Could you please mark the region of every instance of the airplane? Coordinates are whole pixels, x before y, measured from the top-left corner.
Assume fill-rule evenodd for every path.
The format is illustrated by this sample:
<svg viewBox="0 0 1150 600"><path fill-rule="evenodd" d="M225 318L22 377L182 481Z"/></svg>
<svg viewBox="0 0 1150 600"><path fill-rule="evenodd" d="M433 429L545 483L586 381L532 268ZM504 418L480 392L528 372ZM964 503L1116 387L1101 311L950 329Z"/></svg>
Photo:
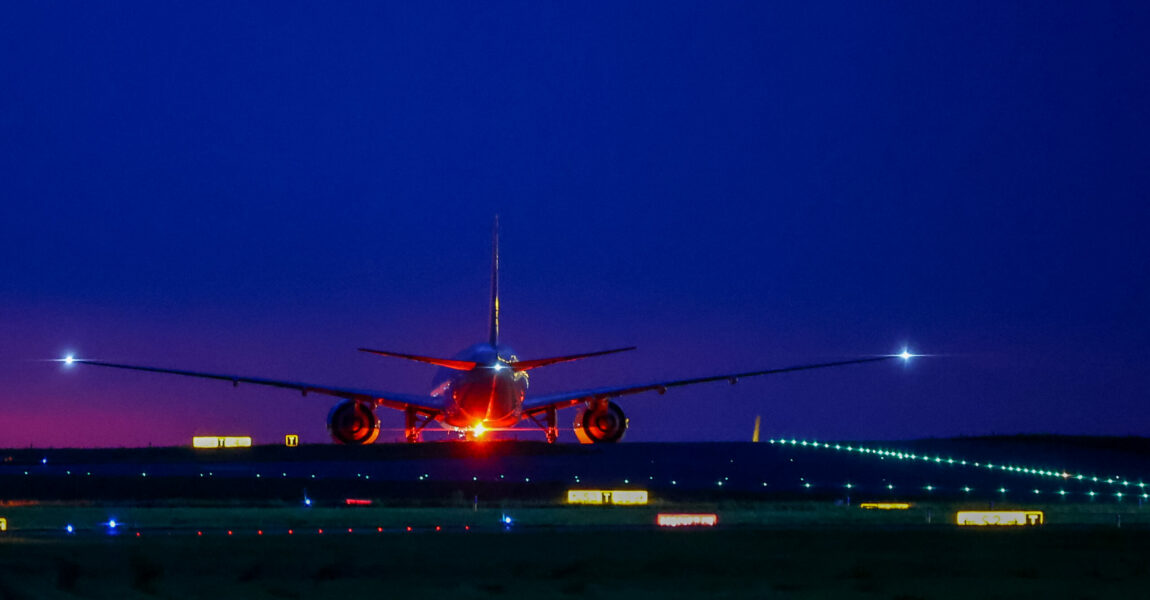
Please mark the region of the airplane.
<svg viewBox="0 0 1150 600"><path fill-rule="evenodd" d="M478 440L488 431L509 429L526 420L544 431L548 444L557 442L559 435L557 411L578 406L573 423L574 432L581 443L613 443L622 440L630 422L614 399L652 391L663 395L668 389L711 382L726 381L733 385L743 378L900 359L906 361L915 356L905 349L902 353L819 363L635 384L592 388L528 397L529 371L551 365L634 350L628 347L545 358L522 360L500 340L499 265L499 225L497 216L493 227L490 305L487 340L473 345L449 359L364 348L360 352L415 361L439 367L428 396L358 388L340 387L253 377L104 362L69 356L61 360L68 366L79 364L228 381L237 386L241 383L269 386L342 398L327 414L327 427L335 444L364 445L375 442L381 430L376 408L401 410L405 415L404 439L412 444L421 441L424 428L433 423L462 434L469 440Z"/></svg>

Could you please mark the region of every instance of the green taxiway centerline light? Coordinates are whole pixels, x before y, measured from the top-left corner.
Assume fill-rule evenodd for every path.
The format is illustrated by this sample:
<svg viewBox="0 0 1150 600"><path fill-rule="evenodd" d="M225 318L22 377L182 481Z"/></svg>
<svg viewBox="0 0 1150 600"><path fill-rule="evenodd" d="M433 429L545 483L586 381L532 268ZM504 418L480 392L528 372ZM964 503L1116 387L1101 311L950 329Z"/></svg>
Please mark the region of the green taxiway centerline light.
<svg viewBox="0 0 1150 600"><path fill-rule="evenodd" d="M1129 486L1130 480L1119 477L1112 477L1102 480L1097 476L1086 476L1082 474L1072 474L1065 471L1056 471L1031 467L1011 466L1000 464L986 463L982 465L978 462L970 462L949 458L921 456L911 453L890 450L861 447L845 446L846 450L886 457L895 457L902 460L908 459L912 460L919 459L929 462L933 460L937 464L946 463L952 465L957 463L962 466L984 467L988 469L993 469L997 466L998 470L1016 473L1022 473L1042 477L1060 477L1064 479L1073 478L1080 481L1088 479L1094 482L1104 482L1110 485L1120 484L1124 486ZM839 450L845 447L840 444L831 445L824 442L801 440L792 437L789 444ZM786 444L788 440L781 439L770 441L776 443ZM1145 488L1146 482L1137 482L1138 487Z"/></svg>

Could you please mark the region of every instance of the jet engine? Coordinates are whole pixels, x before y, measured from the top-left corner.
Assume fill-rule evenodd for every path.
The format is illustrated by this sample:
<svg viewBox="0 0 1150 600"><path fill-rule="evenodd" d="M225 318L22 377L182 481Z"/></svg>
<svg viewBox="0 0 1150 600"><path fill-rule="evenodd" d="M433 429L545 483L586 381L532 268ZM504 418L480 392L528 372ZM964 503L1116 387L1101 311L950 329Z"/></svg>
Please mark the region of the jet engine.
<svg viewBox="0 0 1150 600"><path fill-rule="evenodd" d="M608 401L584 407L579 410L574 421L574 431L580 442L585 444L594 443L613 443L621 440L628 426L628 421L620 407L615 403Z"/></svg>
<svg viewBox="0 0 1150 600"><path fill-rule="evenodd" d="M336 443L350 445L364 445L373 443L377 438L380 432L380 421L373 411L370 405L352 400L346 400L334 406L328 414L328 428L332 438Z"/></svg>

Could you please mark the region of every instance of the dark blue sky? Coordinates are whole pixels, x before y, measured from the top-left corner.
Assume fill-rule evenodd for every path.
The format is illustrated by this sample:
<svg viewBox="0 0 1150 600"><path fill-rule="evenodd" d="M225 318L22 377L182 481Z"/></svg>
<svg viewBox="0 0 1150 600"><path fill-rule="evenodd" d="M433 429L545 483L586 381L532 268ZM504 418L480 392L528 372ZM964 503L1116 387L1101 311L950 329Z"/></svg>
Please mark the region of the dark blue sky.
<svg viewBox="0 0 1150 600"><path fill-rule="evenodd" d="M429 368L356 353L359 345L445 356L484 337L490 222L496 212L503 221L504 338L525 358L636 344L639 351L534 372L533 392L784 365L910 349L946 355L913 363L872 365L628 398L632 440L746 440L758 413L765 433L850 438L1029 432L1149 435L1150 255L1148 193L1150 181L1150 11L1145 4L869 3L628 4L130 3L5 3L0 14L0 446L182 444L194 433L245 433L270 442L289 432L322 442L329 399L171 377L74 368L34 361L71 352L84 357L414 392L427 391ZM402 421L385 411L386 428Z"/></svg>

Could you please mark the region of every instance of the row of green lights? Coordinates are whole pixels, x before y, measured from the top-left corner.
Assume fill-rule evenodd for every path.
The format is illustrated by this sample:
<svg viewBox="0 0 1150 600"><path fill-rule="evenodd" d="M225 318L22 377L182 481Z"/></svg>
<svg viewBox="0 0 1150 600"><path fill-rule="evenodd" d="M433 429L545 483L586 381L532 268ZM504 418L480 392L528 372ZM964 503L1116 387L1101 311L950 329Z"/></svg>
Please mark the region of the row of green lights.
<svg viewBox="0 0 1150 600"><path fill-rule="evenodd" d="M944 489L929 484L922 487L928 492L941 491ZM1055 492L1050 492L1058 495L1064 498L1072 493L1060 488ZM846 482L843 487L850 490L860 487L850 482ZM964 486L960 490L968 494L974 491L974 487ZM812 489L815 484L804 481L801 486L806 489ZM1113 494L1118 500L1122 500L1127 494L1120 492L1116 492ZM1137 496L1145 500L1150 500L1150 493L1144 492ZM1093 490L1083 494L1093 498L1099 494ZM897 487L889 483L884 486L887 490L892 491ZM1010 491L1004 487L1000 487L996 491L1004 494ZM1035 487L1031 492L1037 496L1043 492ZM721 487L723 484L722 480L715 483ZM764 482L762 484L765 488L768 484Z"/></svg>
<svg viewBox="0 0 1150 600"><path fill-rule="evenodd" d="M942 489L929 484L922 487L928 492L933 492ZM1057 492L1052 492L1064 497L1072 493L1060 488ZM967 485L959 489L965 493L971 493L975 489ZM1120 500L1128 494L1121 492L1115 492L1113 495ZM848 482L842 486L847 489L855 489L857 485ZM1150 499L1150 493L1144 492L1137 497L1144 499ZM1084 494L1091 497L1098 495L1096 491L1091 490ZM996 491L1000 493L1005 493L1009 491L1006 487L1000 487ZM884 486L887 490L894 490L896 486L893 484L888 484ZM813 486L810 482L805 482L802 487L809 489ZM1038 495L1043 492L1038 489L1033 489L1031 493Z"/></svg>
<svg viewBox="0 0 1150 600"><path fill-rule="evenodd" d="M976 462L938 456L917 455L911 452L828 443L815 441L798 440L793 439L770 439L769 443L776 444L830 449L895 458L902 460L919 460L941 464L967 466L1047 477L1076 480L1127 486L1132 485L1128 479L1120 477L1101 478L1097 476L1090 476L1046 469ZM1147 484L1141 481L1134 483L1137 488L1145 488Z"/></svg>

